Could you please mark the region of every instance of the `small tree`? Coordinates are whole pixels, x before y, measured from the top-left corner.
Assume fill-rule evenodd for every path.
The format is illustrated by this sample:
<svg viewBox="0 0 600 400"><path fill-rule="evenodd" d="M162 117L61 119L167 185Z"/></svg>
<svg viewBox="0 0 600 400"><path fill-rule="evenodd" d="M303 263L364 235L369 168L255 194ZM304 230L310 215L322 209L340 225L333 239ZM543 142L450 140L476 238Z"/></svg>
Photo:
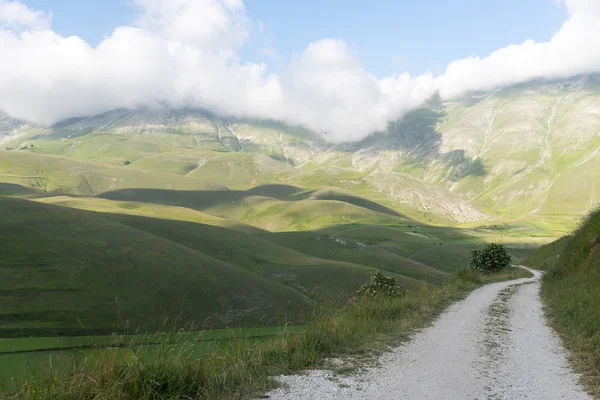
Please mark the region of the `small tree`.
<svg viewBox="0 0 600 400"><path fill-rule="evenodd" d="M498 271L508 266L511 261L511 257L507 252L504 246L493 243L481 250L473 250L469 262L469 267L479 273L488 274Z"/></svg>
<svg viewBox="0 0 600 400"><path fill-rule="evenodd" d="M124 166L130 165L132 163L128 160L125 160L124 162Z"/></svg>
<svg viewBox="0 0 600 400"><path fill-rule="evenodd" d="M356 293L356 297L389 297L387 298L396 297L400 297L406 294L406 291L404 287L398 283L396 279L391 277L385 277L381 272L377 272L374 276L372 276L370 281L362 286Z"/></svg>

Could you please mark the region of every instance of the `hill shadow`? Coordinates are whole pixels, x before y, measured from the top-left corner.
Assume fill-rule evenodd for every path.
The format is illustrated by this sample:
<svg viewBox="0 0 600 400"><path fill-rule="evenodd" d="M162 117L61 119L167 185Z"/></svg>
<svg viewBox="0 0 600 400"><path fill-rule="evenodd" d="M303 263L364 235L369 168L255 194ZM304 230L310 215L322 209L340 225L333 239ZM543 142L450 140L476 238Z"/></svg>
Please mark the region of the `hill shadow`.
<svg viewBox="0 0 600 400"><path fill-rule="evenodd" d="M438 131L438 127L447 115L446 108L439 95L435 95L422 107L408 112L401 118L389 123L385 131L375 133L359 142L353 143L346 143L340 146L339 150L349 153L353 153L369 147L373 151L395 150L400 151L404 154L403 163L420 165L424 167L430 166L434 161L442 163L447 170L449 179L455 182L468 175L483 176L488 174L481 160L476 160L467 156L464 149L457 149L446 152L442 150L442 134Z"/></svg>
<svg viewBox="0 0 600 400"><path fill-rule="evenodd" d="M307 190L296 186L279 184L269 184L260 186L247 190L178 190L156 189L123 189L102 193L96 197L119 201L130 201L184 207L200 211L222 204L242 202L249 197L260 196L288 202L307 200L329 200L342 202L373 211L397 217L406 217L406 216L390 208L365 198L334 190Z"/></svg>

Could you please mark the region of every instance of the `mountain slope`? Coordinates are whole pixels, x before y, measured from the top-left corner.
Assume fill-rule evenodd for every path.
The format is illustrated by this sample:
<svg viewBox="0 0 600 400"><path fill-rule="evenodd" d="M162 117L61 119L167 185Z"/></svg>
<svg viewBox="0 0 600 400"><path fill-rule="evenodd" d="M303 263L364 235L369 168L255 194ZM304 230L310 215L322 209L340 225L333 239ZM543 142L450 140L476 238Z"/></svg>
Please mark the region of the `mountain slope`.
<svg viewBox="0 0 600 400"><path fill-rule="evenodd" d="M111 111L97 116L67 120L45 129L3 116L3 143L14 152L34 152L121 166L126 162L132 163L129 167L185 175L241 189L274 182L294 184L305 187L333 186L353 192L416 218L439 223L475 221L495 217L561 219L570 223L590 209L600 199L600 76L585 76L557 81L536 81L486 93L475 93L449 102L434 98L421 108L390 124L385 132L378 132L359 142L336 144L329 143L320 135L305 129L270 121L228 119L197 110L173 110L165 108Z"/></svg>

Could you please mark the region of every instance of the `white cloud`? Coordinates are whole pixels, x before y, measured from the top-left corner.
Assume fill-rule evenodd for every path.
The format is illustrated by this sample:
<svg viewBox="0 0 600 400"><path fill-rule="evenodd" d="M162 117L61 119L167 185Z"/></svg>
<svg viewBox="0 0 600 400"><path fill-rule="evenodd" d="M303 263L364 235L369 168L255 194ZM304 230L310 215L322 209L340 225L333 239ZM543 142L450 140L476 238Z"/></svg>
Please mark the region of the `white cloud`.
<svg viewBox="0 0 600 400"><path fill-rule="evenodd" d="M600 0L565 0L569 13L569 18L549 42L540 43L530 40L518 45L512 45L495 51L485 58L473 57L451 62L444 75L437 79L441 95L447 98L457 96L471 90L485 90L526 81L536 78L561 78L575 75L600 72Z"/></svg>
<svg viewBox="0 0 600 400"><path fill-rule="evenodd" d="M5 28L19 31L27 29L37 30L48 29L51 23L52 15L39 11L35 11L31 10L19 1L14 1L0 0L0 29Z"/></svg>
<svg viewBox="0 0 600 400"><path fill-rule="evenodd" d="M535 77L556 77L600 71L600 2L596 0L565 0L570 16L561 29L548 43L537 43L530 41L498 50L483 59L474 57L450 63L444 75L435 78L429 73L415 78L405 73L379 80L365 70L343 41L326 39L312 43L277 74L270 73L266 65L242 62L238 55L241 48L251 38L254 22L247 17L242 0L133 0L141 12L133 25L117 29L96 48L77 37L63 37L50 30L51 15L29 9L19 2L0 0L0 92L0 109L16 117L47 124L69 117L94 114L118 107L129 107L157 103L206 108L215 112L243 117L275 118L326 132L331 141L357 140L376 130L384 129L388 121L401 117L406 111L419 105L438 90L446 97L458 96L470 90L482 90L524 81Z"/></svg>

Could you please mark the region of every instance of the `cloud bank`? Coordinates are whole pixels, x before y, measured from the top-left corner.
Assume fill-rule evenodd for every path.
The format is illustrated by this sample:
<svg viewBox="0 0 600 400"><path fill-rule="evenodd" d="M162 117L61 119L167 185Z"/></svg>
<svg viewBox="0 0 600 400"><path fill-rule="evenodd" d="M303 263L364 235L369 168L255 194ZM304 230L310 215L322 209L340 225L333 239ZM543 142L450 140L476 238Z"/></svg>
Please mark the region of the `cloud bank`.
<svg viewBox="0 0 600 400"><path fill-rule="evenodd" d="M452 62L443 75L435 77L428 73L414 78L406 73L380 79L367 72L342 40L325 39L311 43L278 74L271 73L265 64L244 62L239 58L240 50L250 39L255 22L249 19L242 0L133 0L140 12L131 26L120 27L94 48L77 36L63 37L51 30L52 15L28 8L18 1L0 0L0 109L15 117L46 125L71 117L97 114L114 108L166 104L176 107L198 107L226 115L277 119L305 126L325 134L332 141L358 140L377 130L383 130L388 123L421 104L438 91L445 98L452 98L473 90L485 90L538 78L555 78L600 71L600 2L596 0L564 0L569 12L569 18L549 42L539 43L531 41L499 49L485 58L473 57Z"/></svg>

